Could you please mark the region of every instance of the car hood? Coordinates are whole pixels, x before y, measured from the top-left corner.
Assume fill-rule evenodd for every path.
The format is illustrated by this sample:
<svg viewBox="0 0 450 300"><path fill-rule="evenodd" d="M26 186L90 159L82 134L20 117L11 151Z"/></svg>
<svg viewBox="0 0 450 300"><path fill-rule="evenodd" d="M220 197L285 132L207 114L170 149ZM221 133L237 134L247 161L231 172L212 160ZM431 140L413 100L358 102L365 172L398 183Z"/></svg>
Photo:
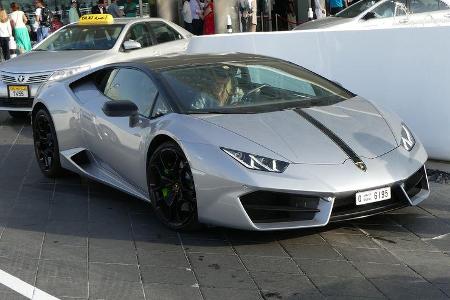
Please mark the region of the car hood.
<svg viewBox="0 0 450 300"><path fill-rule="evenodd" d="M328 28L332 27L345 24L350 22L354 19L350 18L328 17L324 18L306 22L296 27L295 30L301 30L320 29Z"/></svg>
<svg viewBox="0 0 450 300"><path fill-rule="evenodd" d="M303 117L294 110L286 110L273 112L254 114L238 114L204 115L199 118L231 131L252 141L276 153L294 163L327 164L341 164L350 157L335 142L317 127ZM395 138L389 126L383 117L371 103L358 97L338 103L334 105L302 109L322 124L336 136L346 144L361 158L374 158L382 155L398 147ZM224 140L222 146L226 147L228 143ZM235 149L244 151L246 149Z"/></svg>
<svg viewBox="0 0 450 300"><path fill-rule="evenodd" d="M9 60L0 64L1 71L16 73L30 73L51 71L80 66L87 65L93 62L98 62L106 56L105 51L101 50L80 50L78 51L32 51Z"/></svg>

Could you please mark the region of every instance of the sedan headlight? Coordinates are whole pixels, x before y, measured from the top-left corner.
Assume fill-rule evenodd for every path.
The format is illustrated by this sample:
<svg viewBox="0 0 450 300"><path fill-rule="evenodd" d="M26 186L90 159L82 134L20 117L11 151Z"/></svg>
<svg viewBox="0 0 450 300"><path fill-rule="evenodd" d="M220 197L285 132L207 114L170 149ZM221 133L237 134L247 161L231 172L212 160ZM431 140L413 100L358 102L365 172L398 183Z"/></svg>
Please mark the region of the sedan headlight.
<svg viewBox="0 0 450 300"><path fill-rule="evenodd" d="M411 151L414 146L416 142L414 137L413 135L409 129L405 124L402 124L401 139L401 144L407 151Z"/></svg>
<svg viewBox="0 0 450 300"><path fill-rule="evenodd" d="M271 172L281 173L285 171L289 164L289 163L282 161L274 159L239 151L226 148L221 148L222 150L243 165L248 168L253 170L257 170Z"/></svg>
<svg viewBox="0 0 450 300"><path fill-rule="evenodd" d="M90 69L90 66L82 66L78 67L59 70L54 72L50 77L48 80L51 81L63 79L77 74L88 70Z"/></svg>

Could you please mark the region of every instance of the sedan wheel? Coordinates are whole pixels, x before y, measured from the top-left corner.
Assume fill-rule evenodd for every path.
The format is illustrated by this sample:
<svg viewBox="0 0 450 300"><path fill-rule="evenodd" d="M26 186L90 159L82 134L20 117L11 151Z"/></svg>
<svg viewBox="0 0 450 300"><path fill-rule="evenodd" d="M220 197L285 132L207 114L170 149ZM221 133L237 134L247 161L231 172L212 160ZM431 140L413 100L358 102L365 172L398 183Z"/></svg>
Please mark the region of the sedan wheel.
<svg viewBox="0 0 450 300"><path fill-rule="evenodd" d="M52 120L49 114L46 110L42 109L36 113L32 123L33 127L34 148L39 167L43 174L48 177L54 177L60 174L62 170L59 157L59 151L56 134Z"/></svg>
<svg viewBox="0 0 450 300"><path fill-rule="evenodd" d="M180 148L174 142L166 142L157 148L151 156L148 166L148 178L149 190L151 195L152 205L159 220L164 224L174 230L192 230L198 227L198 220L195 187L192 173L187 160Z"/></svg>

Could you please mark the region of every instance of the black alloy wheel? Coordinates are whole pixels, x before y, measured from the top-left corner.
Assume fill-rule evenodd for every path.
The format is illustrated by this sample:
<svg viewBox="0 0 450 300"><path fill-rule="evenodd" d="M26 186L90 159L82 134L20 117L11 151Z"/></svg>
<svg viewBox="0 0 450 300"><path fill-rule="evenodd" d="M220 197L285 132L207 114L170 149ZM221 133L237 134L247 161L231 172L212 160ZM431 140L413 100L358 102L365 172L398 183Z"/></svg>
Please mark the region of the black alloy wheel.
<svg viewBox="0 0 450 300"><path fill-rule="evenodd" d="M25 111L8 111L9 115L14 118L19 119L24 119L28 117L29 116L29 112Z"/></svg>
<svg viewBox="0 0 450 300"><path fill-rule="evenodd" d="M36 114L32 122L35 153L39 167L43 174L48 177L55 177L61 174L62 170L59 157L59 149L56 134L52 120L48 112L41 108Z"/></svg>
<svg viewBox="0 0 450 300"><path fill-rule="evenodd" d="M151 156L148 165L147 173L149 189L154 210L156 215L161 222L168 227L175 230L193 230L199 227L197 211L196 193L193 176L188 162L184 154L177 144L173 142L165 142L154 151Z"/></svg>

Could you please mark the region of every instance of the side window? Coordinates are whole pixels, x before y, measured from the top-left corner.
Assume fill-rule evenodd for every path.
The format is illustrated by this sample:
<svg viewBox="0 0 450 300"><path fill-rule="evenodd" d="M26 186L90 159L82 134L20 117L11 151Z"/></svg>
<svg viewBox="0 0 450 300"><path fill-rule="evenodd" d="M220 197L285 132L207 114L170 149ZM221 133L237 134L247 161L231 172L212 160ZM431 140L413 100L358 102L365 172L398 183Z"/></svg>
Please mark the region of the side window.
<svg viewBox="0 0 450 300"><path fill-rule="evenodd" d="M117 71L116 69L105 69L107 70L102 70L96 73L94 78L95 84L99 90L100 92L105 94L111 85L111 83Z"/></svg>
<svg viewBox="0 0 450 300"><path fill-rule="evenodd" d="M153 109L151 116L153 118L157 118L157 117L165 115L171 112L173 112L167 104L164 98L159 94Z"/></svg>
<svg viewBox="0 0 450 300"><path fill-rule="evenodd" d="M150 32L148 28L145 23L139 23L134 25L133 25L128 32L125 40L130 40L130 39L140 43L142 47L143 48L147 47L152 46L152 37Z"/></svg>
<svg viewBox="0 0 450 300"><path fill-rule="evenodd" d="M438 0L412 0L410 6L412 14L413 13L422 13L440 10L444 10L448 8L447 4Z"/></svg>
<svg viewBox="0 0 450 300"><path fill-rule="evenodd" d="M387 18L391 18L395 16L396 12L396 5L394 1L387 1L378 6L371 11L375 13L375 17L378 19ZM397 10L397 16L404 15L404 13L399 7Z"/></svg>
<svg viewBox="0 0 450 300"><path fill-rule="evenodd" d="M133 102L137 105L140 114L148 117L154 102L156 96L158 92L156 87L150 78L146 74L139 70L127 68L118 69L118 70L116 75L112 81L109 88L106 89L105 95L114 100L128 100Z"/></svg>
<svg viewBox="0 0 450 300"><path fill-rule="evenodd" d="M172 41L179 40L183 38L177 31L172 28L167 24L163 22L150 22L149 24L152 30L156 40L158 44Z"/></svg>

